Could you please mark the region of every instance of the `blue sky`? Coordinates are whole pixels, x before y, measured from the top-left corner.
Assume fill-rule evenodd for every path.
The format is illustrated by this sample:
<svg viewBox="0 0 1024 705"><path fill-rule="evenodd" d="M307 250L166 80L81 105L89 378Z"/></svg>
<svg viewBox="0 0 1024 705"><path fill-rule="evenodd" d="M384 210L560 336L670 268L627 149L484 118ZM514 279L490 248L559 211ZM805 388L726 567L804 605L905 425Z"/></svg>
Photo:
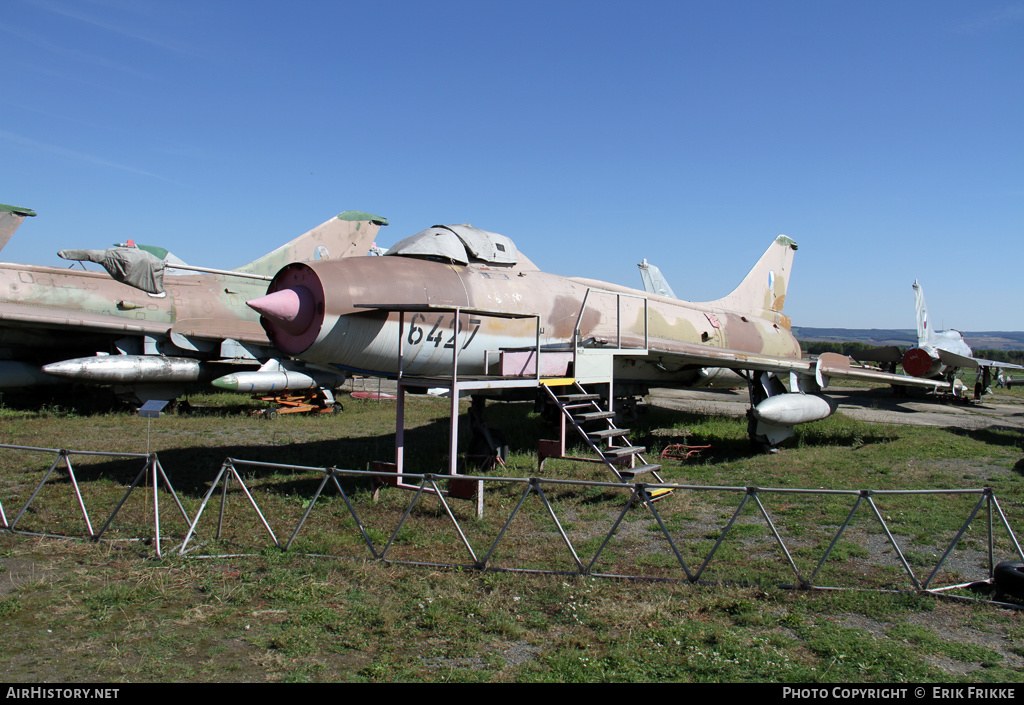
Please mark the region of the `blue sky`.
<svg viewBox="0 0 1024 705"><path fill-rule="evenodd" d="M797 326L913 328L913 279L923 284L934 324L970 330L1024 330L1020 275L1024 265L1024 1L787 2L766 0L689 2L375 0L371 2L224 0L6 0L0 34L0 201L37 210L0 255L6 261L66 266L55 254L66 247L98 248L129 238L166 247L190 263L222 268L241 265L345 209L367 210L390 218L377 243L385 246L433 224L465 222L507 235L544 270L639 286L636 264L644 257L661 266L679 297L702 302L728 294L777 234L786 233L800 244L786 310Z"/></svg>

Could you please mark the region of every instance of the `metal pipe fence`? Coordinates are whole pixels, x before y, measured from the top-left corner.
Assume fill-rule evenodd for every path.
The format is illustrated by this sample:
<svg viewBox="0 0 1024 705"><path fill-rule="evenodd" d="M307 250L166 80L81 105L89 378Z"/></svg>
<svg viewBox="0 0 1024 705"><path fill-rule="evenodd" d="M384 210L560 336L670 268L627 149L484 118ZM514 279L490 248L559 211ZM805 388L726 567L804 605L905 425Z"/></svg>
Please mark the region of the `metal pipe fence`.
<svg viewBox="0 0 1024 705"><path fill-rule="evenodd" d="M281 551L293 550L301 534L319 521L319 537L331 536L327 550L305 551L358 559L462 568L698 582L771 582L803 588L877 587L942 593L991 579L998 555L1024 560L1024 552L992 488L934 490L810 489L597 481L533 477L401 474L407 489L390 488L382 501L370 501L361 487L386 487L398 479L397 473L226 459L201 500L179 498L156 454L117 453L0 445L0 449L51 454L55 457L11 522L7 520L0 494L0 528L20 534L19 524L56 472L65 472L89 539L102 540L134 490L143 482L151 487L153 539L157 556L161 556L160 496L170 494L187 529L175 553L197 555L197 541L223 540L232 497L241 496L257 517L256 526ZM84 492L71 460L73 456L96 456L142 461L142 467L98 531L94 529ZM271 526L296 519L277 509L271 522L261 504L275 503L272 484L259 493L249 489L259 475L312 477L315 489L300 496L301 514L283 542ZM484 486L491 519L484 521L455 498ZM922 520L942 514L946 538L921 540L922 529L906 518ZM200 536L200 521L220 489L215 531ZM344 504L319 512L326 491L332 491ZM667 502L652 501L652 492L671 489ZM918 506L940 497L948 504L923 510ZM831 514L815 505L807 512L808 501L827 501ZM803 516L793 522L794 507L803 502ZM831 581L855 583L834 585L825 577L845 565ZM886 517L895 501L903 514ZM952 511L962 509L964 520L951 521ZM975 526L981 514L985 519L980 538ZM718 503L702 499L715 494Z"/></svg>
<svg viewBox="0 0 1024 705"><path fill-rule="evenodd" d="M12 521L8 521L3 505L3 497L0 497L0 528L17 533L39 533L60 538L66 536L42 532L18 532L17 526L38 498L40 493L57 471L63 470L66 474L86 529L86 537L98 541L103 537L134 490L143 482L152 490L153 538L157 557L162 557L160 522L159 488L161 483L173 499L182 517L188 522L188 516L169 478L160 463L157 454L58 449L52 448L0 444L0 448L25 452L53 454L54 458L38 483ZM72 462L72 456L135 459L144 461L141 468L122 498L114 507L98 531L94 529L82 490Z"/></svg>

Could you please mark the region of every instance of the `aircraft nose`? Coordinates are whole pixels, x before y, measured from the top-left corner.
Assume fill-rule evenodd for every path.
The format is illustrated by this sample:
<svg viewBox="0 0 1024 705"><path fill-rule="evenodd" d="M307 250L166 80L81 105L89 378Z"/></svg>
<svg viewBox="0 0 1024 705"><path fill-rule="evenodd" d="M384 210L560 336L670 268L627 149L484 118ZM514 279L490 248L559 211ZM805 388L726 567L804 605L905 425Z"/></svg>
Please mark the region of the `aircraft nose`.
<svg viewBox="0 0 1024 705"><path fill-rule="evenodd" d="M286 288L246 302L248 306L273 322L287 332L293 335L299 335L305 332L312 324L316 306L313 294L303 285Z"/></svg>

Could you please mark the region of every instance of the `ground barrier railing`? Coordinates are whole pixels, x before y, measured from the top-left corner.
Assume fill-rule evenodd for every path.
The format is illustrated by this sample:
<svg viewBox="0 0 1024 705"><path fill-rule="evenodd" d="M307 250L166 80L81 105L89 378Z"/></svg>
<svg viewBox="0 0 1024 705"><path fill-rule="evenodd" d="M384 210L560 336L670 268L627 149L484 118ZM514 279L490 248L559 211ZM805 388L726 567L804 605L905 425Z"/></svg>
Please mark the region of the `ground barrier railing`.
<svg viewBox="0 0 1024 705"><path fill-rule="evenodd" d="M914 591L946 592L991 579L996 565L996 535L1000 528L1006 533L1002 544L1023 562L1024 552L992 488L940 490L804 489L745 486L718 486L669 483L635 483L547 478L402 473L403 482L413 488L388 490L396 496L409 496L408 502L397 501L399 519L375 540L365 525L378 504L355 502L338 478L360 479L377 487L395 482L398 474L372 470L354 470L275 463L228 458L222 464L193 518L189 518L156 455L75 451L0 445L8 449L54 453L56 457L15 519L9 523L0 502L1 527L18 533L18 521L62 462L68 474L91 539L100 540L133 490L145 479L152 484L156 551L160 555L158 484L161 480L189 527L176 553L198 555L193 543L202 518L218 488L221 494L215 536L220 539L229 503L229 485L236 483L274 546L284 551L291 550L297 537L314 517L314 511L325 490L331 488L340 496L365 548L348 557L388 562L464 568L644 579L668 579L702 583L714 561L724 562L720 549L733 534L746 507L762 520L788 569L794 574L796 588L843 589L821 583L820 573L861 510L876 524ZM909 541L901 541L874 500L899 496L920 497L928 495L958 495L976 497L966 517L942 551L930 573L917 575L907 556ZM815 495L850 499L850 508L816 561L812 558L802 569L793 555L793 537L789 544L762 498L786 496ZM706 555L687 562L678 530L674 533L651 493L662 488L675 492L722 493L739 497L726 523L710 533L718 533ZM73 454L144 459L143 467L100 531L94 531L70 459ZM495 562L496 551L507 539L511 525L531 497L536 497L553 527L571 569L529 568ZM244 477L260 470L321 475L320 481L286 541L279 539ZM630 511L649 511L672 560L657 574L603 572L602 555L617 539L621 525ZM436 498L439 508L436 514L450 523L466 561L405 560L391 556L400 535L415 510L426 497ZM603 492L605 504L618 492L623 499L621 506L610 504L607 527L588 537L589 546L598 545L590 559L581 555L579 538L575 542L565 527L567 508L552 500L553 492L594 490ZM491 536L471 538L467 527L479 525L474 512L465 513L455 502L455 482L465 488L506 486L516 488L514 505L506 518L497 515ZM982 512L984 516L986 576L939 586L937 577Z"/></svg>
<svg viewBox="0 0 1024 705"><path fill-rule="evenodd" d="M42 489L58 471L66 473L85 526L87 537L98 541L103 537L133 491L143 483L152 489L154 540L156 555L162 557L160 523L159 488L161 481L173 499L179 511L186 522L190 520L171 482L160 463L157 454L58 449L53 448L0 444L0 449L55 455L54 459L29 497L11 521L8 521L3 505L3 497L0 497L0 528L19 533L38 533L34 532L18 532L17 525L37 499ZM99 530L95 531L72 461L72 456L138 459L144 461L140 470L120 501L115 506ZM53 534L43 534L60 538L64 536Z"/></svg>

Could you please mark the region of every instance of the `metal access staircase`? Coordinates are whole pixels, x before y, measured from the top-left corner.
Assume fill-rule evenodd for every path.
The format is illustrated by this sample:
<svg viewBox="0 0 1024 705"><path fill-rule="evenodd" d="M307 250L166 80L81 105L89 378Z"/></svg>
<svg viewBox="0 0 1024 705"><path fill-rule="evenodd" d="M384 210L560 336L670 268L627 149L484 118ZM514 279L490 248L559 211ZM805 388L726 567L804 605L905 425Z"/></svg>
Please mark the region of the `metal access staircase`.
<svg viewBox="0 0 1024 705"><path fill-rule="evenodd" d="M632 445L628 438L630 429L616 427L614 422L615 412L601 407L601 395L587 392L577 381L570 385L556 388L550 385L542 385L552 403L559 409L561 416L559 441L540 441L539 462L541 466L546 458L554 457L602 463L622 482L633 482L644 476L642 481L649 481L652 476L657 483L665 482L656 472L661 469L661 465L647 462L642 455L647 449L643 446ZM569 426L573 427L597 457L570 457L565 454L567 430ZM654 500L668 493L667 491L651 493Z"/></svg>
<svg viewBox="0 0 1024 705"><path fill-rule="evenodd" d="M588 288L582 300L571 339L562 344L542 344L541 315L468 307L430 304L402 306L363 304L359 306L398 314L398 358L395 451L395 463L376 462L374 467L395 475L387 484L413 489L403 481L405 448L404 425L405 394L407 388L446 388L451 398L448 475L458 476L458 399L464 393L525 387L542 387L560 409L561 421L560 441L539 441L540 464L547 457L565 458L566 423L574 426L598 457L579 460L604 463L620 482L629 482L651 472L657 483L664 483L656 472L661 466L647 463L640 454L646 448L630 445L626 437L628 430L615 427L612 412L599 407L600 396L588 394L580 384L600 384L609 386L609 397L613 398L616 360L622 356L642 356L648 353L649 327L648 301L646 296L626 291L611 291ZM430 377L410 376L404 372L405 314L423 312L451 316L454 323L464 314L482 317L535 319L535 344L530 348L499 348L484 351L483 374L464 375L459 372L459 353L463 346L457 340L461 325L453 338L450 373ZM582 332L581 327L588 305L597 309L596 320L606 320L602 330ZM477 510L479 517L483 511L481 485L476 483ZM572 391L560 397L551 390L571 387ZM584 428L597 420L603 428L591 431ZM623 330L624 316L635 321L632 325ZM649 496L669 494L670 490L648 492ZM639 322L643 331L634 330Z"/></svg>

